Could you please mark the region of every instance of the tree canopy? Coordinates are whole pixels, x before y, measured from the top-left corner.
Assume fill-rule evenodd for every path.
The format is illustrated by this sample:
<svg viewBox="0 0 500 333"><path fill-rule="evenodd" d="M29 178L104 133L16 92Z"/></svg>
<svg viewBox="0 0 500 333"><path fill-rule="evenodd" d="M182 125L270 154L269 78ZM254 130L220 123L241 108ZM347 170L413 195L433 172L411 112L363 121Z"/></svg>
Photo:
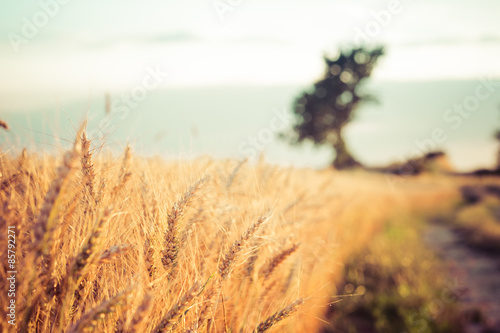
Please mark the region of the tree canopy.
<svg viewBox="0 0 500 333"><path fill-rule="evenodd" d="M303 92L295 101L293 109L295 116L295 122L293 126L293 134L291 138L292 143L299 143L305 140L310 140L319 145L331 145L336 152L336 156L332 164L338 169L349 168L361 165L349 152L343 139L342 130L347 123L352 120L354 112L361 102L377 100L371 95L363 92L360 88L363 81L369 77L378 59L384 52L382 47L377 47L370 49L363 47L359 47L346 50L342 50L336 58L324 57L326 68L323 78L315 83L312 90Z"/></svg>

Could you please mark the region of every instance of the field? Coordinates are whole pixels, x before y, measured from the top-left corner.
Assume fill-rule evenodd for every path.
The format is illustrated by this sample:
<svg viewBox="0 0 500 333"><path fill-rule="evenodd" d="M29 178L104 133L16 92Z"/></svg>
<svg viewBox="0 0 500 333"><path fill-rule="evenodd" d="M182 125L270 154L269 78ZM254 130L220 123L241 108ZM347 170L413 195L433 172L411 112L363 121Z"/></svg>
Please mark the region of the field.
<svg viewBox="0 0 500 333"><path fill-rule="evenodd" d="M0 277L5 282L15 269L15 298L8 296L13 284L0 283L0 303L7 304L15 299L15 329L24 332L263 332L354 332L362 322L379 332L459 332L455 301L440 312L432 311L432 302L442 291L447 281L438 259L419 239L428 219L434 216L447 216L462 201L458 187L470 180L457 181L443 176L397 177L369 173L287 168L244 161L209 159L165 161L158 158L140 158L127 146L119 157L97 149L81 132L72 147L57 155L3 152L0 156L1 235L15 235L15 244L2 236L0 243L2 261L8 254L16 253L10 269L2 265ZM0 317L2 331L13 330L9 309L2 305ZM457 222L463 228L468 228L471 214L461 209Z"/></svg>

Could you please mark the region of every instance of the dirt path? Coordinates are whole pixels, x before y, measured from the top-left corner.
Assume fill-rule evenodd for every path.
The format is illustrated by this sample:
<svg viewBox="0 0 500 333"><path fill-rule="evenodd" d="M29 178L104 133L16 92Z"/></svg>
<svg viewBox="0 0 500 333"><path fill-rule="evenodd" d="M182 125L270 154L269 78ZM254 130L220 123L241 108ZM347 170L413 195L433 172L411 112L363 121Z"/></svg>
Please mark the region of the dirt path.
<svg viewBox="0 0 500 333"><path fill-rule="evenodd" d="M452 279L455 279L454 283L459 285L459 301L463 306L467 313L472 316L476 309L480 310L483 318L481 323L471 323L466 329L466 333L479 332L500 332L500 257L477 251L466 245L457 233L442 225L436 224L431 224L423 237L429 246L434 249L443 260L450 272Z"/></svg>

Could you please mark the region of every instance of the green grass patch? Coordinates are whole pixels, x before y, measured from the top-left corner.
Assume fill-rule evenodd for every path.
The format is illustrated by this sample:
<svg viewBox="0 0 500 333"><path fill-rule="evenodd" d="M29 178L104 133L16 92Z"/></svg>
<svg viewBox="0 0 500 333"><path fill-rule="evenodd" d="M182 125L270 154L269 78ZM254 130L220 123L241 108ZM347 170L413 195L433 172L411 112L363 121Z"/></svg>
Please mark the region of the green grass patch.
<svg viewBox="0 0 500 333"><path fill-rule="evenodd" d="M421 240L421 231L425 221L405 216L398 216L387 223L384 230L360 252L350 258L345 265L345 280L339 287L339 293L347 295L338 303L333 306L330 315L334 324L327 332L378 332L411 333L461 333L460 323L456 301L456 290L453 290L453 282L440 267L440 262Z"/></svg>

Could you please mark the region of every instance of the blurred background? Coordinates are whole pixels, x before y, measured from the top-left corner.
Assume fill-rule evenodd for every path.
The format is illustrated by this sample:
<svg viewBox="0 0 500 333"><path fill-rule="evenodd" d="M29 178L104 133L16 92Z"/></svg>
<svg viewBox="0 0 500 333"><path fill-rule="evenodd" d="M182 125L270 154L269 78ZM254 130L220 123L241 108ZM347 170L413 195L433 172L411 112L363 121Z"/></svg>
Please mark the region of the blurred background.
<svg viewBox="0 0 500 333"><path fill-rule="evenodd" d="M349 1L214 0L202 1L114 1L41 0L26 2L5 2L0 5L0 116L12 129L0 132L0 144L8 146L29 146L39 149L55 149L74 136L76 124L87 118L89 134L106 147L120 149L129 141L138 154L191 157L208 154L218 157L255 158L262 152L271 163L321 168L331 164L332 152L330 147L315 147L310 143L295 147L278 138L280 131L290 127L293 101L325 73L323 55L333 56L342 48L358 45L383 45L385 50L365 88L379 99L379 103L362 105L344 131L345 140L358 160L367 165L382 165L406 160L438 127L446 137L434 148L446 151L453 167L460 171L495 167L498 145L493 135L500 126L500 56L500 2L492 0L466 1L439 0Z"/></svg>

